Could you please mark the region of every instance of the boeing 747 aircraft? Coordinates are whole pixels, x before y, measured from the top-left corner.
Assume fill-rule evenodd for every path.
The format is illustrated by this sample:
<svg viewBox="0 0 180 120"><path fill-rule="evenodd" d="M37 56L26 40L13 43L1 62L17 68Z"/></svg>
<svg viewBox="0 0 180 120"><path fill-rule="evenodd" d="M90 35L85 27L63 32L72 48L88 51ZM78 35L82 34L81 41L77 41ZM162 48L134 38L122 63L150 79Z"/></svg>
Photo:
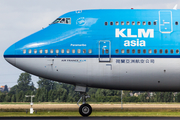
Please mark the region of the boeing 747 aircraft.
<svg viewBox="0 0 180 120"><path fill-rule="evenodd" d="M89 96L86 93L86 88L90 87L110 89L121 90L155 91L180 91L180 14L180 10L172 9L141 10L139 9L105 9L103 10L80 10L67 13L59 17L46 28L39 31L15 43L6 50L4 54L4 57L9 63L18 68L34 75L60 82L72 84L76 86L75 91L80 92L82 96L83 104L79 107L79 111L82 116L88 116L91 114L92 110L91 106L85 102Z"/></svg>

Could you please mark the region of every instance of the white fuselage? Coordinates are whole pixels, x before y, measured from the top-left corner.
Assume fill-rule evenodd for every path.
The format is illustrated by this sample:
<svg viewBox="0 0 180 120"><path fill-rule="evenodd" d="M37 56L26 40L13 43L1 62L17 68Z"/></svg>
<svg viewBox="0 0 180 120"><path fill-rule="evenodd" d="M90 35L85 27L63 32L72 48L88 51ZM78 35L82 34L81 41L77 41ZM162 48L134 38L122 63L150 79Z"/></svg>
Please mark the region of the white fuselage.
<svg viewBox="0 0 180 120"><path fill-rule="evenodd" d="M91 87L105 88L109 89L128 90L137 90L166 91L179 91L180 89L180 59L178 58L111 58L111 62L99 62L99 58L16 58L16 63L10 63L21 69L30 73L46 78L61 82L77 85ZM6 58L10 61L15 58Z"/></svg>

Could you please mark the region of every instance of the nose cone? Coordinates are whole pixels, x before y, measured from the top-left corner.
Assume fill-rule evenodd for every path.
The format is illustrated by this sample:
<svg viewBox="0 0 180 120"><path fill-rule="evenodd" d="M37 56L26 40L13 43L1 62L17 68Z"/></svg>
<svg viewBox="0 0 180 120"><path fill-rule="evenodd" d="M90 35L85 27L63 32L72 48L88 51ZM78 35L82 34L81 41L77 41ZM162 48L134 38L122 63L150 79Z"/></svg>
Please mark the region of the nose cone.
<svg viewBox="0 0 180 120"><path fill-rule="evenodd" d="M6 61L15 66L16 64L16 60L15 56L16 58L15 53L15 44L14 44L8 48L4 53L4 57Z"/></svg>

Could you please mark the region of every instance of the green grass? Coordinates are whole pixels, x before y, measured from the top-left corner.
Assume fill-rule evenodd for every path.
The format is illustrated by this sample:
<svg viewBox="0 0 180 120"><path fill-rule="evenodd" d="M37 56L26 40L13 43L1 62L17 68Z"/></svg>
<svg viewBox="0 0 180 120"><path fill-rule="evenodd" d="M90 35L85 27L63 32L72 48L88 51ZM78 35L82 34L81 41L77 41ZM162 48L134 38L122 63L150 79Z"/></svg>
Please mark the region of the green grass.
<svg viewBox="0 0 180 120"><path fill-rule="evenodd" d="M137 116L135 117L180 117L180 112L92 112L91 117L100 116L98 117L103 116L120 116L133 117ZM32 114L32 115L28 113L27 114L24 112L0 112L0 117L25 117L23 116L30 117L47 117L54 116L52 117L61 116L70 116L74 117L75 116L79 117L81 115L77 112L50 112L46 111L48 112L40 112Z"/></svg>
<svg viewBox="0 0 180 120"><path fill-rule="evenodd" d="M115 116L132 117L180 117L180 109L96 109L92 111L91 117L92 117L111 116ZM25 110L19 111L19 112L16 110L12 110L12 111L8 109L9 110L4 110L0 111L0 117L46 117L50 116L54 117L59 116L57 117L69 116L73 116L71 117L77 116L77 117L81 116L78 111L78 109L76 110L72 110L68 111L64 110L37 110L37 113L32 114L28 113L26 114Z"/></svg>

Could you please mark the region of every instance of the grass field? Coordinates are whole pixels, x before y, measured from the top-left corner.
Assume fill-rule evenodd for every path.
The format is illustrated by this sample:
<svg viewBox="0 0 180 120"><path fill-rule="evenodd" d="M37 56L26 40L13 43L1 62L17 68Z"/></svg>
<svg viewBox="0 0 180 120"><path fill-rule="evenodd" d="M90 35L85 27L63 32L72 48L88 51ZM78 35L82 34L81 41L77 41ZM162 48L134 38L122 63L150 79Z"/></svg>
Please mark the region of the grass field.
<svg viewBox="0 0 180 120"><path fill-rule="evenodd" d="M91 117L100 116L118 116L135 117L180 117L180 112L120 112L110 111L100 112L94 111L93 113L92 111ZM0 117L36 117L34 116L39 117L47 117L54 116L52 117L60 116L58 117L63 116L70 116L68 117L73 116L71 117L76 116L82 116L77 112L79 111L73 112L54 112L49 111L45 112L39 112L32 114L32 115L28 113L26 115L26 112L0 112Z"/></svg>
<svg viewBox="0 0 180 120"><path fill-rule="evenodd" d="M121 109L121 107L120 103L109 103L93 104L93 103L89 105L91 105L93 109L91 116L119 116L136 117L134 116L141 117L146 117L144 116L151 117L180 117L180 103L139 103L123 104L123 109ZM0 105L0 117L20 117L29 116L27 117L35 116L39 117L58 116L80 116L78 109L79 107L74 103L69 104L67 103L35 103L33 106L34 110L38 111L32 115L28 113L26 115L26 110L30 111L29 110L30 106L29 103L3 103L1 104Z"/></svg>

